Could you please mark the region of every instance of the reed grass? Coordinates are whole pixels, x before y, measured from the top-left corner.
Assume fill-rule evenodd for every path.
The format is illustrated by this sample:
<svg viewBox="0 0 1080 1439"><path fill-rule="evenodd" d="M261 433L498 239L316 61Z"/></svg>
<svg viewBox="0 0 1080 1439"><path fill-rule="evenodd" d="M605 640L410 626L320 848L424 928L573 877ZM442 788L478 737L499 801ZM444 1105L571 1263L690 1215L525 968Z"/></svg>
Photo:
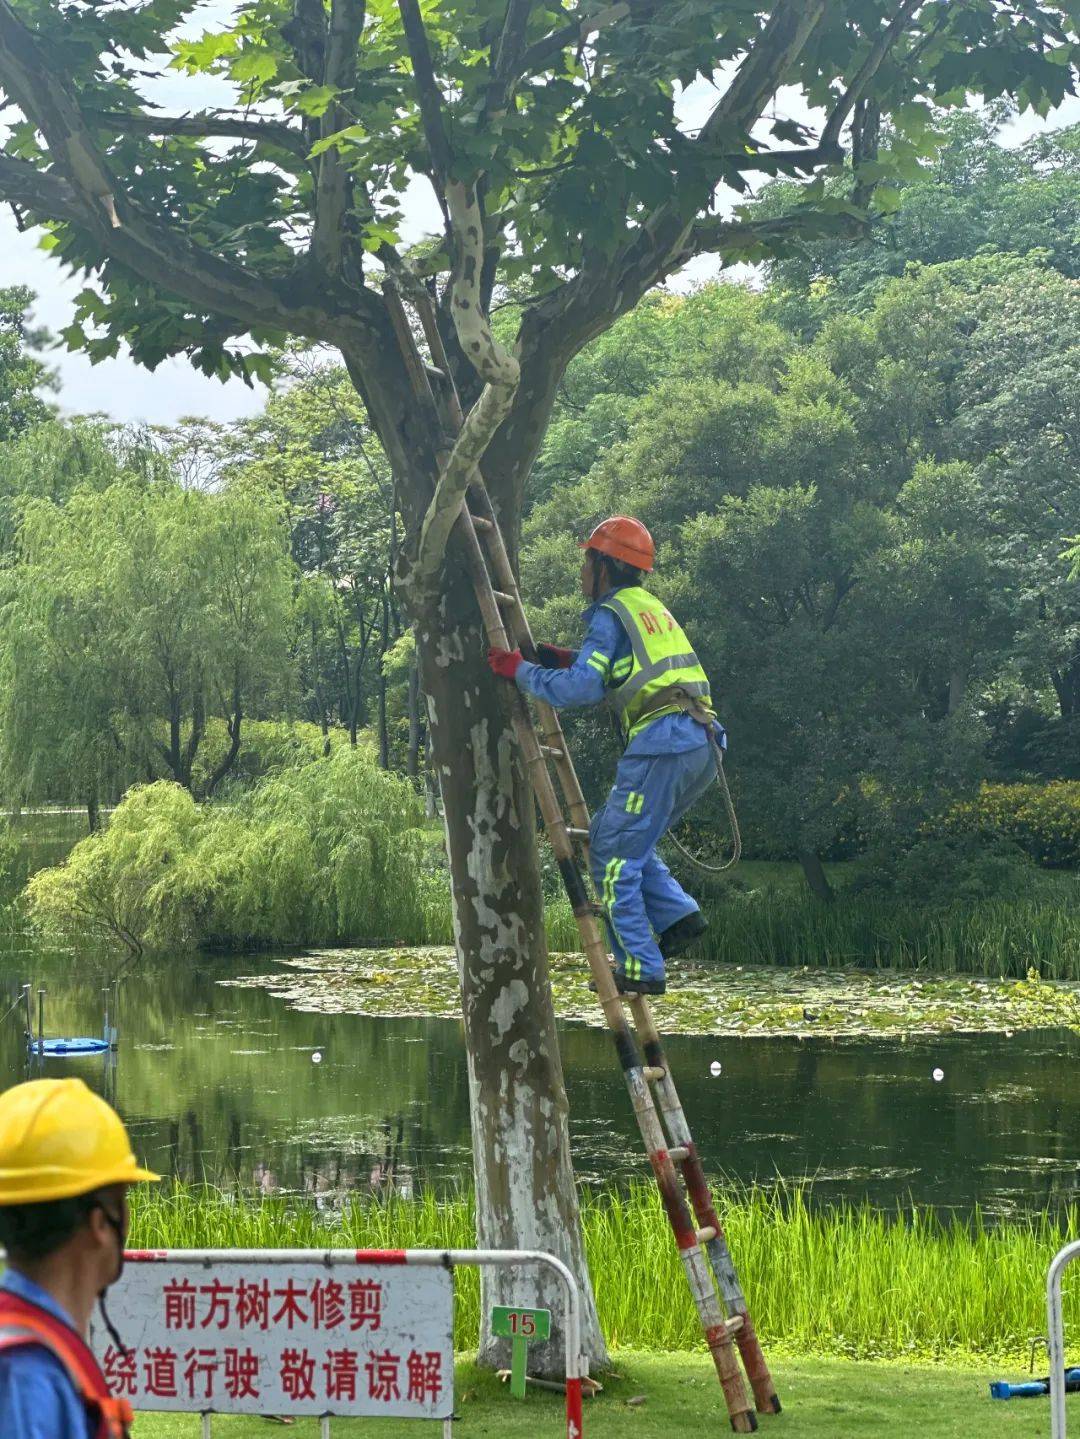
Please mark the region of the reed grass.
<svg viewBox="0 0 1080 1439"><path fill-rule="evenodd" d="M705 904L710 926L697 953L708 960L754 966L765 965L923 969L997 977L1024 977L1032 967L1046 979L1080 980L1080 882L1079 878L1050 894L1024 899L975 901L946 906L926 906L865 894L846 896L841 891L830 905L798 892L769 889L737 894Z"/></svg>
<svg viewBox="0 0 1080 1439"><path fill-rule="evenodd" d="M1031 1336L1045 1331L1044 1290L1046 1269L1057 1248L1080 1233L1080 1210L1072 1206L1055 1217L1041 1213L994 1225L978 1212L968 1220L949 1219L927 1210L886 1213L865 1206L817 1205L808 1186L730 1190L722 1207L722 1220L763 1341L809 1354L870 1358L903 1357L1018 1359ZM132 1243L141 1247L469 1247L474 1241L474 1207L466 1195L440 1200L429 1193L413 1201L351 1203L331 1215L303 1199L247 1198L243 1194L178 1187L135 1194ZM699 1347L700 1334L666 1221L653 1188L638 1184L625 1191L582 1195L586 1245L603 1331L613 1346L668 1352ZM476 1272L465 1270L456 1280L456 1342L461 1349L475 1345L479 1324L479 1286ZM1065 1326L1074 1333L1080 1321L1079 1278L1065 1284Z"/></svg>

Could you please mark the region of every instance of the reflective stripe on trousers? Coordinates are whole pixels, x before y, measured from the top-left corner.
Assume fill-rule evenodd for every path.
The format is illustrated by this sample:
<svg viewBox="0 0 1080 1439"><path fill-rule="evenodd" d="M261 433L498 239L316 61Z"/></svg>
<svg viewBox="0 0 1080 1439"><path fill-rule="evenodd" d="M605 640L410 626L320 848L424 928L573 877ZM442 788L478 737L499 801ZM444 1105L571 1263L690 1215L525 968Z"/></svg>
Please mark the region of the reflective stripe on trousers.
<svg viewBox="0 0 1080 1439"><path fill-rule="evenodd" d="M664 975L664 965L655 936L698 908L696 901L679 885L654 850L665 832L682 817L715 779L715 767L710 745L706 744L684 753L621 758L609 798L593 819L590 840L593 880L607 916L608 932L618 968L630 979L658 979Z"/></svg>

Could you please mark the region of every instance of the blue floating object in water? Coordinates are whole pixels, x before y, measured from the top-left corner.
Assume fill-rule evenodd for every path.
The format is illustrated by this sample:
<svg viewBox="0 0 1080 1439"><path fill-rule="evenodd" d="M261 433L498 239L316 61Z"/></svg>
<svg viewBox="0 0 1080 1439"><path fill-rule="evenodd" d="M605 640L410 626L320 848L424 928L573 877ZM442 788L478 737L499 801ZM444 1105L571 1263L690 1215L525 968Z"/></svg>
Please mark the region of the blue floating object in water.
<svg viewBox="0 0 1080 1439"><path fill-rule="evenodd" d="M104 1053L110 1049L109 1042L102 1038L84 1037L44 1039L40 1047L37 1040L32 1040L29 1046L32 1052L54 1057L71 1057L90 1054Z"/></svg>

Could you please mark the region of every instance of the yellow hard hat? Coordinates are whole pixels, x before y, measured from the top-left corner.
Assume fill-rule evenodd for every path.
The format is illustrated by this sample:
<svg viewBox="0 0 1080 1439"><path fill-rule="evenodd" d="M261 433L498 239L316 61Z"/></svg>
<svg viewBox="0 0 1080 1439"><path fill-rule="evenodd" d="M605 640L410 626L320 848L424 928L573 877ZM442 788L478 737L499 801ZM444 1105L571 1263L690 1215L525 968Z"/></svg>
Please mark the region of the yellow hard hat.
<svg viewBox="0 0 1080 1439"><path fill-rule="evenodd" d="M138 1166L125 1127L113 1108L78 1079L41 1079L19 1084L0 1094L0 1206L41 1203L73 1197L112 1184L159 1180L160 1176Z"/></svg>

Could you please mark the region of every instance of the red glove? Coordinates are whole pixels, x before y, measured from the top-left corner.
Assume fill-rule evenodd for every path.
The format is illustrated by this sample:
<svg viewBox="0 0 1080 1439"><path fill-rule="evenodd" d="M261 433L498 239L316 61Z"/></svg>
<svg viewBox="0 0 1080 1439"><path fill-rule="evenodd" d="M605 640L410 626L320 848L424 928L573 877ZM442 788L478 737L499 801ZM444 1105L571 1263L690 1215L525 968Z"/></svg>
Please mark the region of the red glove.
<svg viewBox="0 0 1080 1439"><path fill-rule="evenodd" d="M518 668L523 661L520 651L516 649L512 651L498 648L490 648L487 657L489 666L497 676L514 681Z"/></svg>
<svg viewBox="0 0 1080 1439"><path fill-rule="evenodd" d="M544 669L567 669L572 666L576 653L570 649L541 642L536 645L538 661Z"/></svg>

